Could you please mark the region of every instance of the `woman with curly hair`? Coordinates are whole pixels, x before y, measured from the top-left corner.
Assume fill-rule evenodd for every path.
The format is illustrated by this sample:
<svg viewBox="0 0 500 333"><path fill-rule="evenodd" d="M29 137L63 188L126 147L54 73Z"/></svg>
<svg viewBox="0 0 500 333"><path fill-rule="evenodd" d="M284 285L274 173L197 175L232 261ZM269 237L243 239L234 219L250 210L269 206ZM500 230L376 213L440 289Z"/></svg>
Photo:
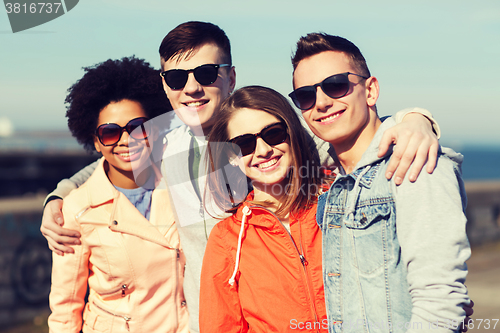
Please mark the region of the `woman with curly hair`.
<svg viewBox="0 0 500 333"><path fill-rule="evenodd" d="M182 289L185 258L181 249L167 190L162 186L156 165L151 162L151 153L159 136L158 131L149 120L170 110L170 105L164 93L158 72L143 60L131 57L118 60L111 60L86 68L84 76L70 88L66 99L68 124L71 134L88 150L95 150L103 155L98 166L86 183L74 191L64 200L63 211L65 226L81 233L81 245L75 246L75 253L62 256L54 255L50 299L51 314L49 318L50 332L188 332L188 316ZM134 170L145 170L134 178Z"/></svg>

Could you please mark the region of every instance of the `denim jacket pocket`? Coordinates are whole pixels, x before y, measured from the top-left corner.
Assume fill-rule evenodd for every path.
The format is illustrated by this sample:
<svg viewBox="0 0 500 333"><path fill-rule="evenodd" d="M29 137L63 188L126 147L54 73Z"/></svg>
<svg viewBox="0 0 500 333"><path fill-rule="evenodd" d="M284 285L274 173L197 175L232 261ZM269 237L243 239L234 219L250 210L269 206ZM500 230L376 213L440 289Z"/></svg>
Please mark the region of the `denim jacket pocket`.
<svg viewBox="0 0 500 333"><path fill-rule="evenodd" d="M392 198L382 198L380 199L371 199L364 202L360 202L354 213L354 218L347 217L345 221L347 241L351 250L352 257L350 259L351 264L362 274L378 275L383 273L383 265L392 258L392 240L395 233L395 217L392 213L393 206L393 202Z"/></svg>

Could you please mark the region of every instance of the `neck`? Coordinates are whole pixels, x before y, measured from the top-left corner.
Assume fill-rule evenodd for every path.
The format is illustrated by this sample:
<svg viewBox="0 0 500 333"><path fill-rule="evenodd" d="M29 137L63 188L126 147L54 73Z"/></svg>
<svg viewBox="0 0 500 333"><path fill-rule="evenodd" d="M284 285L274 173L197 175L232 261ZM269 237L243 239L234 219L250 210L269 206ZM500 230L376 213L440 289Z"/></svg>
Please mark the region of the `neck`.
<svg viewBox="0 0 500 333"><path fill-rule="evenodd" d="M254 186L254 201L270 203L270 207L266 207L271 211L275 212L280 204L281 200L285 194L277 193L281 191L272 191L272 185L263 185L259 184L259 186Z"/></svg>
<svg viewBox="0 0 500 333"><path fill-rule="evenodd" d="M331 143L334 148L340 163L342 166L346 174L348 174L352 172L366 150L369 146L377 131L381 124L381 121L375 113L375 117L370 121L356 133L350 137L340 142Z"/></svg>
<svg viewBox="0 0 500 333"><path fill-rule="evenodd" d="M210 127L194 126L189 126L190 129L193 134L197 137L207 137L210 132L212 128L210 125Z"/></svg>
<svg viewBox="0 0 500 333"><path fill-rule="evenodd" d="M144 185L150 178L152 174L151 168L147 168L140 174L135 177L133 171L126 171L117 169L105 162L104 167L107 176L111 183L116 186L121 188L128 189L132 189L137 188Z"/></svg>

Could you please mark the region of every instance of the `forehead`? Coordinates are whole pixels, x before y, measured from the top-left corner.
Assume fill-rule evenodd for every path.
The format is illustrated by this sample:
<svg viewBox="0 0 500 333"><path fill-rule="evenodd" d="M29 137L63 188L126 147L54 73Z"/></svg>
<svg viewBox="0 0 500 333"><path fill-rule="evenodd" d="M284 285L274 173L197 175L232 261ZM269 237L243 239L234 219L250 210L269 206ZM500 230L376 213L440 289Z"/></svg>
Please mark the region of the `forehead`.
<svg viewBox="0 0 500 333"><path fill-rule="evenodd" d="M293 82L294 88L296 88L308 85L312 85L320 82L331 75L348 72L356 73L356 72L348 56L343 52L331 51L325 51L304 59L299 62L293 74Z"/></svg>
<svg viewBox="0 0 500 333"><path fill-rule="evenodd" d="M135 101L125 99L118 102L113 102L104 107L99 114L98 121L98 125L108 123L115 123L119 125L124 126L131 120L140 117L146 117L144 110L141 105L141 104Z"/></svg>
<svg viewBox="0 0 500 333"><path fill-rule="evenodd" d="M197 48L181 54L175 56L169 59L165 62L163 66L163 70L178 69L192 69L201 65L208 64L221 64L224 56L223 52L217 45L213 44L205 44Z"/></svg>
<svg viewBox="0 0 500 333"><path fill-rule="evenodd" d="M278 118L271 114L264 111L252 109L244 108L238 110L234 112L231 118L228 123L228 127L227 131L230 138L245 134L253 134L258 133L265 127L269 125L280 121Z"/></svg>

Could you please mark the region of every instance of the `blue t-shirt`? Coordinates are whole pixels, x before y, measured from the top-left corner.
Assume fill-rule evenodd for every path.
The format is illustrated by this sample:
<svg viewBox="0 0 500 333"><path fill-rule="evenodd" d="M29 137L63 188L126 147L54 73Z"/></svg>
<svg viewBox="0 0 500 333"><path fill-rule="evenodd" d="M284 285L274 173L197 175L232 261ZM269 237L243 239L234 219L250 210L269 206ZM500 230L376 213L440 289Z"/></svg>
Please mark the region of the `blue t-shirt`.
<svg viewBox="0 0 500 333"><path fill-rule="evenodd" d="M145 218L149 220L150 216L151 200L153 189L147 189L140 187L133 189L126 189L118 187L114 185L115 188L126 196L130 202L134 205Z"/></svg>

